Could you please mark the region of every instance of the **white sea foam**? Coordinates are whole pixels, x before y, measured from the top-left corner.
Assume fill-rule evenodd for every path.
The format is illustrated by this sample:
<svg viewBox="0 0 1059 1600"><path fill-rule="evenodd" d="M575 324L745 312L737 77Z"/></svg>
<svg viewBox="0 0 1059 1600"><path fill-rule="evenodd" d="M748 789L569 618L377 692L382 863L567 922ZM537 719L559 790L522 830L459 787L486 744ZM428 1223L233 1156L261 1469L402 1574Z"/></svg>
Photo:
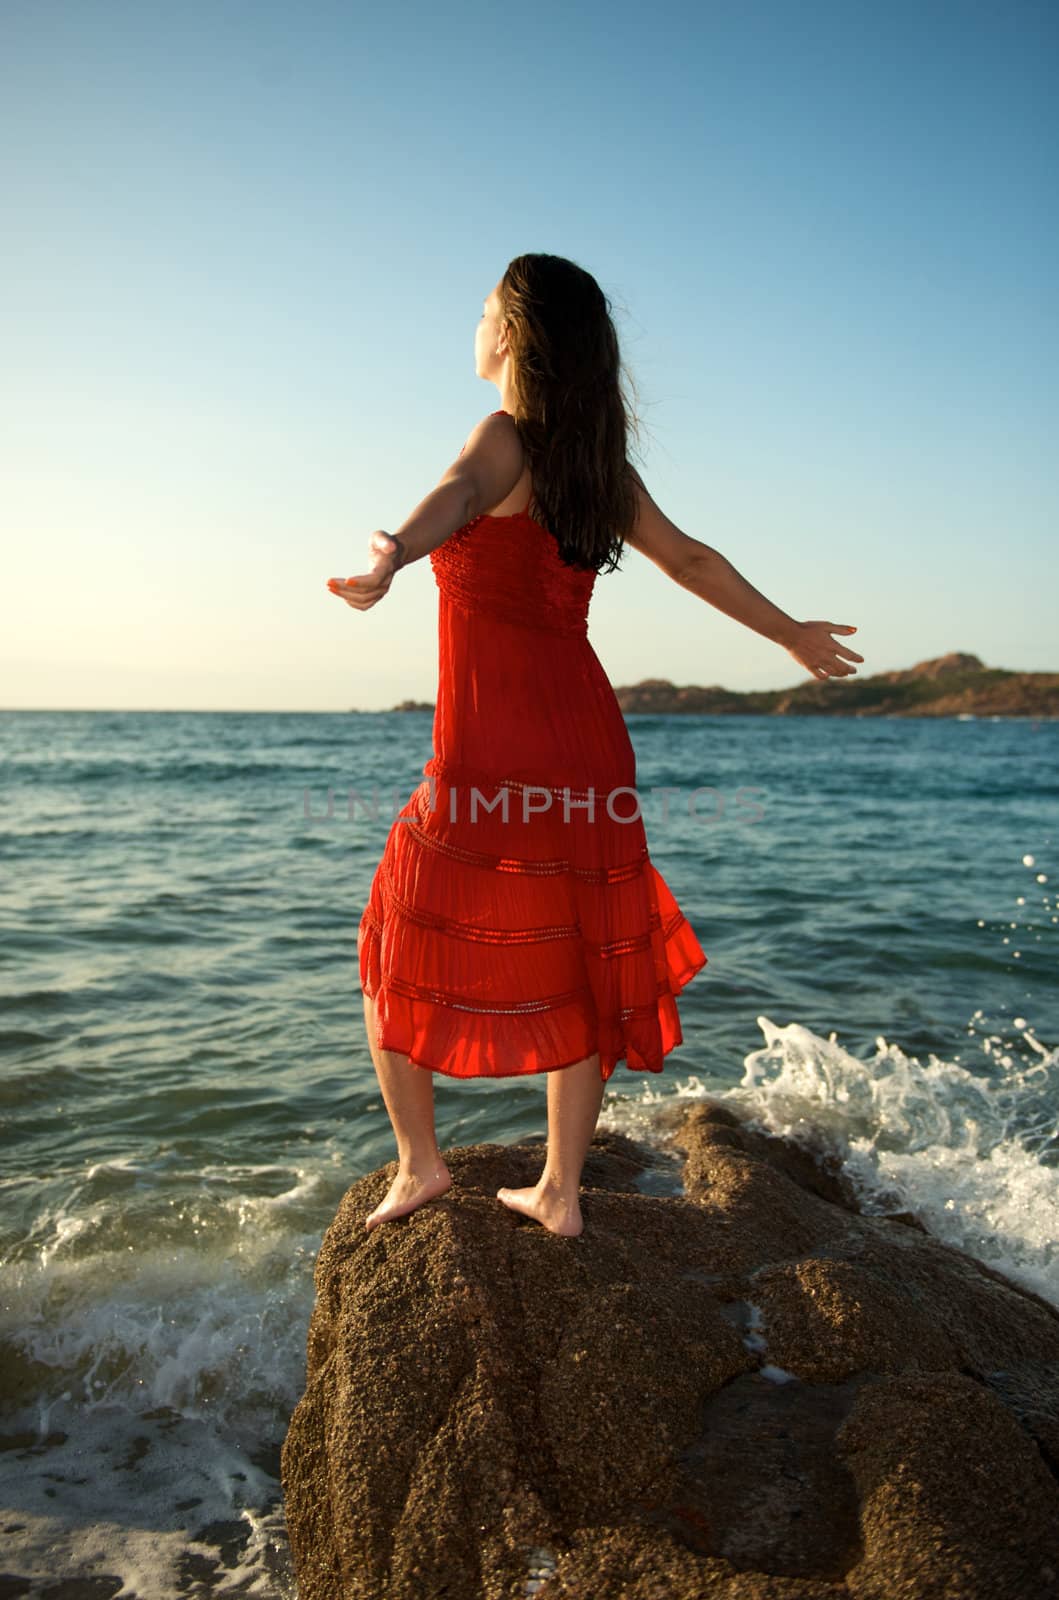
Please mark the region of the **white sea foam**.
<svg viewBox="0 0 1059 1600"><path fill-rule="evenodd" d="M122 1219L129 1206L128 1163L96 1161L69 1190L67 1203L40 1212L23 1260L7 1262L0 1334L8 1448L0 1456L0 1493L5 1529L4 1569L40 1584L70 1577L120 1576L123 1594L174 1600L207 1575L212 1592L293 1596L278 1479L278 1452L289 1416L304 1387L305 1335L313 1298L312 1270L322 1231L320 1209L332 1211L339 1194L333 1175L273 1166L252 1169L272 1193L246 1194L251 1172L152 1173L132 1241ZM301 1213L317 1193L317 1215ZM216 1178L236 1179L229 1194Z"/></svg>
<svg viewBox="0 0 1059 1600"><path fill-rule="evenodd" d="M7 1261L0 1326L0 1382L8 1390L4 1432L25 1437L0 1454L6 1570L42 1584L62 1577L117 1575L124 1595L175 1600L206 1572L218 1595L239 1586L267 1600L293 1595L278 1480L278 1449L301 1393L316 1251L345 1186L342 1151L330 1140L293 1164L224 1162L190 1171L105 1158L71 1175L64 1191L44 1187L19 1259ZM763 1128L839 1152L867 1210L914 1209L932 1231L1059 1304L1059 1197L1054 1118L1059 1061L1022 1015L1006 1030L988 1031L977 1013L970 1023L966 1053L922 1061L881 1037L864 1057L798 1024L758 1019L766 1044L746 1054L742 1082L733 1087L671 1065L664 1077L609 1096L600 1122L655 1144L658 1164L644 1178L645 1193L678 1192L678 1162L666 1148L663 1112L705 1096L720 1099ZM748 1304L743 1336L764 1362L761 1375L780 1384L790 1376L767 1360L768 1331Z"/></svg>
<svg viewBox="0 0 1059 1600"><path fill-rule="evenodd" d="M706 1097L727 1103L753 1126L788 1137L811 1150L837 1153L856 1188L865 1213L914 1210L936 1237L949 1242L1059 1306L1059 1175L1055 1109L1059 1094L1059 1050L1043 1043L1022 1016L1007 1031L991 1033L981 1028L982 1012L976 1012L967 1033L972 1041L970 1062L929 1055L925 1063L880 1036L868 1060L841 1046L834 1031L826 1039L795 1022L782 1026L761 1015L757 1020L767 1043L745 1056L743 1082L732 1088L692 1073L610 1101L601 1122L637 1137L648 1136L663 1107Z"/></svg>

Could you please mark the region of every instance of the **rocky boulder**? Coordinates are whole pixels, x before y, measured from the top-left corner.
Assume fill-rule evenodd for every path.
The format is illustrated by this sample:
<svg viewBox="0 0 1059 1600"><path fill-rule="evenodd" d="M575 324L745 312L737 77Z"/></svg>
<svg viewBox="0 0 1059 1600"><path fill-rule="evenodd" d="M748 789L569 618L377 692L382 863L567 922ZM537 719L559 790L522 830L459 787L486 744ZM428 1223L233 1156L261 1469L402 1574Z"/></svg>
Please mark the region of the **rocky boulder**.
<svg viewBox="0 0 1059 1600"><path fill-rule="evenodd" d="M1059 1593L1059 1311L982 1264L929 1236L914 1216L860 1215L834 1158L817 1158L743 1124L723 1105L706 1103L674 1116L668 1133L682 1169L667 1193L663 1158L617 1133L598 1132L585 1166L582 1235L563 1239L500 1205L494 1190L536 1181L543 1142L446 1150L455 1184L445 1196L367 1234L363 1219L387 1191L394 1165L361 1178L345 1195L318 1252L305 1393L292 1415L281 1464L299 1600L523 1600L759 1600L1044 1600Z"/></svg>

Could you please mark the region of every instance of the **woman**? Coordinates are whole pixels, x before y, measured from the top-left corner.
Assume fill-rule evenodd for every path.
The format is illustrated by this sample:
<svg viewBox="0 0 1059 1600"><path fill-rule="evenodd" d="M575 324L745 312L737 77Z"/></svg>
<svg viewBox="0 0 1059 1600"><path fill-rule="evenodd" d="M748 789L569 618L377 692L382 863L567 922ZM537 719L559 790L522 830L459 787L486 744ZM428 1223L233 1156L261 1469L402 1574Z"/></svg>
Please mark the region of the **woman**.
<svg viewBox="0 0 1059 1600"><path fill-rule="evenodd" d="M328 584L353 609L368 610L387 595L397 571L429 554L439 591L439 676L433 751L422 782L392 825L359 928L358 955L369 1046L398 1146L398 1172L385 1198L366 1220L368 1230L446 1192L452 1180L434 1137L433 1072L466 1077L548 1072L548 1145L544 1169L536 1186L496 1191L501 1203L563 1236L581 1233L580 1180L606 1083L620 1059L633 1071L662 1071L664 1055L683 1040L674 998L708 959L649 855L635 787L635 758L618 702L587 637L587 609L598 571L615 569L625 541L647 556L673 581L784 648L818 679L851 675L862 657L830 636L851 626L794 620L759 593L718 552L684 533L665 517L626 458L628 424L618 343L607 299L592 276L564 257L528 253L514 259L485 302L475 339L476 374L496 385L503 405L474 428L455 462L397 532L371 535L371 572Z"/></svg>

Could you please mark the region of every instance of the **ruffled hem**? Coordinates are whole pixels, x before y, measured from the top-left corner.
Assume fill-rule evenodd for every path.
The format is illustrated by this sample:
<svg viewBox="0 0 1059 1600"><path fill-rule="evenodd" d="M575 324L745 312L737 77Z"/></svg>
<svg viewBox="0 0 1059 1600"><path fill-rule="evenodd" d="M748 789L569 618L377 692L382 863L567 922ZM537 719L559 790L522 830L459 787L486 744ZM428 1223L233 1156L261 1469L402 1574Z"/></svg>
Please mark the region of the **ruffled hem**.
<svg viewBox="0 0 1059 1600"><path fill-rule="evenodd" d="M376 994L363 990L376 1004L376 1040L379 1048L405 1056L411 1064L449 1077L466 1078L524 1076L559 1070L589 1058L599 1048L601 1079L607 1083L621 1063L630 1071L662 1073L666 1056L684 1040L673 991L659 996L657 1021L662 1044L656 1049L644 1041L639 1045L626 1035L624 1043L602 1044L603 1029L597 1029L583 1011L575 1020L582 1032L581 1041L566 1059L542 1059L539 1042L528 1037L520 1049L518 1027L507 1024L499 1042L488 1029L479 1031L463 1022L447 1049L437 1042L448 1030L439 1028L439 1005L394 994L384 983ZM685 983L708 963L704 954L696 967L688 972ZM609 1031L612 1039L623 1031L612 1026ZM574 1029L568 1024L565 1037L569 1039Z"/></svg>
<svg viewBox="0 0 1059 1600"><path fill-rule="evenodd" d="M413 1065L454 1078L525 1076L564 1069L599 1052L601 1077L607 1083L621 1063L630 1071L662 1073L666 1056L684 1040L675 997L709 962L685 916L677 910L665 935L666 974L652 1015L601 1018L590 986L556 1003L546 996L539 1009L486 1011L473 1005L471 996L436 996L412 992L399 979L387 981L381 974L381 928L367 908L361 926L361 984L364 993L375 1002L376 1040L379 1048L406 1056Z"/></svg>
<svg viewBox="0 0 1059 1600"><path fill-rule="evenodd" d="M430 806L425 783L415 792L391 828L360 924L358 942L361 989L375 1004L376 1043L425 1069L460 1078L522 1076L561 1069L599 1053L601 1076L607 1082L622 1061L632 1071L662 1072L665 1055L684 1041L675 998L708 960L693 930L649 856L641 822L603 829L582 818L569 827L545 816L515 824L498 816L462 825L452 819L448 805Z"/></svg>

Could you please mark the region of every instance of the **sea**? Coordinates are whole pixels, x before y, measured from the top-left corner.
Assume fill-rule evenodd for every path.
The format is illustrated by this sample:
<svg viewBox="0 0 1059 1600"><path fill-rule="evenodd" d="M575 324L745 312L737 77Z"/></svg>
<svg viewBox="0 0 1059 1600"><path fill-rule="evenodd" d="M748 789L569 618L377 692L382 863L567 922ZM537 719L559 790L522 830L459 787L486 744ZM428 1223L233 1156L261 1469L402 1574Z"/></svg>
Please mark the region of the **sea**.
<svg viewBox="0 0 1059 1600"><path fill-rule="evenodd" d="M433 753L431 713L11 712L0 714L2 788L0 964L0 1572L4 1597L97 1600L234 1594L294 1598L279 1479L281 1442L303 1386L316 1252L346 1188L396 1154L366 1042L356 956L356 930L388 828ZM718 1098L762 1128L838 1152L868 1211L915 1210L935 1234L1059 1305L1059 805L1059 723L1026 719L630 715L638 798L652 855L709 957L679 1000L684 1039L657 1075L619 1069L607 1087L599 1124L661 1146L661 1122L675 1105ZM545 1079L434 1080L439 1144L506 1143L545 1132Z"/></svg>

